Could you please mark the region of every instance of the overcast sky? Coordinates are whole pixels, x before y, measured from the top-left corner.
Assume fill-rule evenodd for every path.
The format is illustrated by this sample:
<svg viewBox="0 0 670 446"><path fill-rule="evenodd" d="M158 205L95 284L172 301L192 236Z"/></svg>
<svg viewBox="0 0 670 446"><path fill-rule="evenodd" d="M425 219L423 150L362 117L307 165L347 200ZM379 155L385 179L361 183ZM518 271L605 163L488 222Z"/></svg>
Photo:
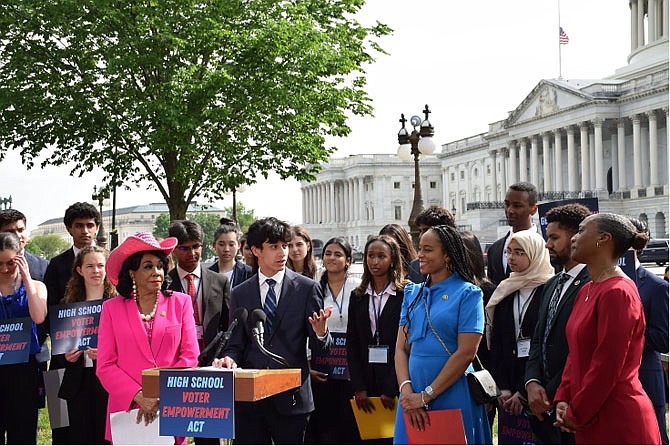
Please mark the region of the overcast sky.
<svg viewBox="0 0 670 446"><path fill-rule="evenodd" d="M348 138L330 141L339 148L336 157L364 153L396 153L400 113L419 115L427 102L433 112L430 119L435 129L435 141L441 144L487 131L489 123L504 119L530 92L542 78L558 78L558 0L482 0L478 1L436 0L368 0L359 20L366 25L378 20L394 28L394 33L380 42L390 55L379 55L376 64L367 67L369 93L375 108L374 117L351 119L352 134ZM625 66L630 48L630 22L628 0L561 0L561 25L570 38L569 45L562 45L562 73L564 79L591 79L611 76L617 68ZM92 173L82 178L71 178L67 167L25 170L17 154L10 154L0 163L1 197L12 195L14 207L27 214L29 230L48 219L62 216L65 208L75 201L90 201L93 186L100 183L101 173ZM249 188L237 197L246 207L255 209L257 216L275 216L298 224L301 220L301 195L297 181L281 181L271 177ZM118 191L117 208L163 201L159 193L144 190ZM218 207L231 206L232 199L213 202Z"/></svg>

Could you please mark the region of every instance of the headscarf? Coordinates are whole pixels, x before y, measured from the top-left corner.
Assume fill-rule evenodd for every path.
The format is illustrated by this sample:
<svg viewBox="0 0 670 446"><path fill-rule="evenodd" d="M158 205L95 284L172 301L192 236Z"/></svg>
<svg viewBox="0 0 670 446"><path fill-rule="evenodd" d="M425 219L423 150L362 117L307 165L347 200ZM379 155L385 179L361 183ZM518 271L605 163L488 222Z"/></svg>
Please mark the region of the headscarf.
<svg viewBox="0 0 670 446"><path fill-rule="evenodd" d="M510 295L523 288L534 288L547 282L555 273L554 269L551 264L548 250L545 247L545 240L537 233L532 229L520 231L512 235L510 241L516 240L529 258L530 264L526 270L521 272L512 272L509 278L504 280L498 285L485 308L486 318L486 335L487 343L490 347L490 341L495 309L496 305Z"/></svg>

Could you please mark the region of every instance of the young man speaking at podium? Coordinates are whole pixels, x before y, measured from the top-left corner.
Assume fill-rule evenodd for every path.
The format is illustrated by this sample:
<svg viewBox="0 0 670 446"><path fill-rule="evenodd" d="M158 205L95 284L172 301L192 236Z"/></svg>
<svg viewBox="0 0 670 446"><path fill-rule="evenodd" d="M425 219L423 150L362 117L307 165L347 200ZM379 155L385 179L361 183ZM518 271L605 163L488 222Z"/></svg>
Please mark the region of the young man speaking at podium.
<svg viewBox="0 0 670 446"><path fill-rule="evenodd" d="M291 234L288 224L272 217L255 221L249 228L247 241L258 264L258 273L233 289L230 310L232 316L238 308L246 308L249 315L246 325L234 331L223 353L223 358L214 360L214 366L231 368L274 369L287 367L275 359L271 359L267 352L283 357L291 368L301 368L302 385L298 389L286 391L256 402L235 402L235 444L302 444L309 415L314 409L305 344L308 338L313 349L327 349L332 339L327 329L327 320L332 311L330 307L323 309L323 298L321 288L316 282L285 268Z"/></svg>

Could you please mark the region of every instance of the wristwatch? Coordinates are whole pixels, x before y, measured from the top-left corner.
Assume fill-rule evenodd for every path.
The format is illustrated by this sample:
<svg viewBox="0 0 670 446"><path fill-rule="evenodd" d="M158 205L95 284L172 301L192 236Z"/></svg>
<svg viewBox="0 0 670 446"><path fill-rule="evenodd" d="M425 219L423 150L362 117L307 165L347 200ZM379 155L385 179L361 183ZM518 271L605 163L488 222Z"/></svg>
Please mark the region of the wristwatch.
<svg viewBox="0 0 670 446"><path fill-rule="evenodd" d="M427 395L431 397L431 399L435 399L435 394L433 388L429 385L427 386L426 386L424 390Z"/></svg>

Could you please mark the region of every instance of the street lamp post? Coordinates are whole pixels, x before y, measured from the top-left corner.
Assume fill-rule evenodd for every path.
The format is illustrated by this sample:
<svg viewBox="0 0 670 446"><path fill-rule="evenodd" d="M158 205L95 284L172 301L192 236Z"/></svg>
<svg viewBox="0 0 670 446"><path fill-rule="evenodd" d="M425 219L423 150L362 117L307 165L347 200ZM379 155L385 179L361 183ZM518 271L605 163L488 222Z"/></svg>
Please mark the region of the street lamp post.
<svg viewBox="0 0 670 446"><path fill-rule="evenodd" d="M402 113L400 121L403 126L398 133L398 156L402 161L407 161L411 160L413 154L415 175L414 184L414 194L412 210L408 222L413 242L418 247L419 237L419 229L414 222L419 213L423 210L423 200L420 179L420 171L419 160L420 154L431 155L434 151L436 146L432 138L434 135L434 129L428 118L431 112L426 104L424 111L425 119L423 120L418 116L412 116L409 123L414 127L411 134L406 130L405 125L407 121Z"/></svg>
<svg viewBox="0 0 670 446"><path fill-rule="evenodd" d="M92 200L97 201L99 205L100 209L100 217L101 215L100 224L96 239L96 244L101 247L105 247L107 240L104 229L103 224L104 221L103 216L103 204L104 200L109 198L109 193L107 189L103 187L97 188L94 185L94 190L92 196Z"/></svg>

